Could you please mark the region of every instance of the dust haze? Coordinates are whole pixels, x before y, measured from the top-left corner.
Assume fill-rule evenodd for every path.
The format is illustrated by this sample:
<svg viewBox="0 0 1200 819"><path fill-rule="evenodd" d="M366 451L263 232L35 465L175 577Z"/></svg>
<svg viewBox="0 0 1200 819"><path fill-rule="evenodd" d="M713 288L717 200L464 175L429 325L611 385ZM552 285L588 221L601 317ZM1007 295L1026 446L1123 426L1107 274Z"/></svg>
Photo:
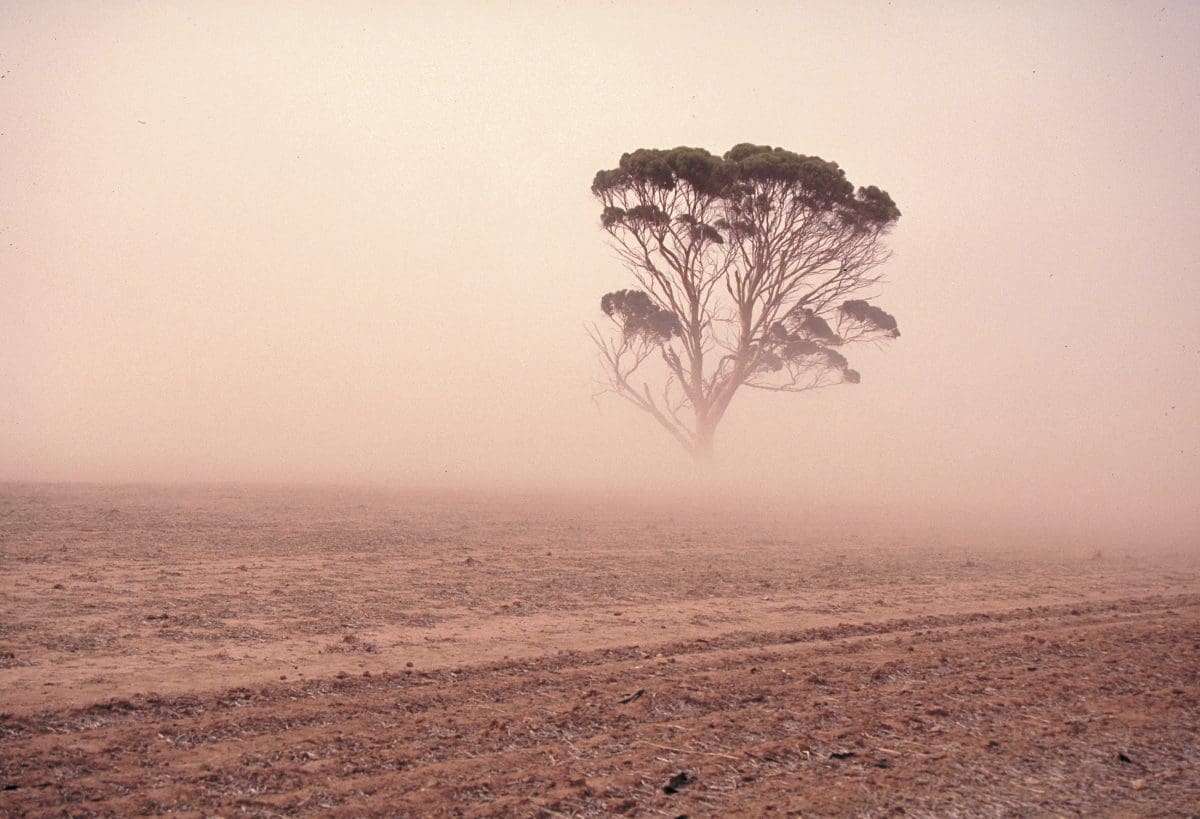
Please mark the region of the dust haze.
<svg viewBox="0 0 1200 819"><path fill-rule="evenodd" d="M692 3L57 3L0 1L0 787L0 815L721 816L1193 815L1200 800L1200 320L1200 139L1200 5L1185 3ZM719 155L745 142L837 161L853 185L883 188L899 208L878 293L861 294L899 320L899 339L846 353L862 382L796 395L741 390L716 431L713 463L701 467L648 417L598 386L602 376L586 325L602 319L601 296L638 285L606 239L592 179L638 148L700 147ZM877 192L848 207L853 226L870 231L896 215ZM680 327L622 295L660 341ZM780 350L801 339L805 321L771 333Z"/></svg>
<svg viewBox="0 0 1200 819"><path fill-rule="evenodd" d="M3 3L0 19L0 480L23 482L184 483L301 483L680 498L693 490L850 520L896 521L916 532L956 525L1029 527L1063 536L1192 543L1200 525L1200 323L1195 214L1199 212L1200 14L1192 4L1071 4L1002 8L984 4L765 4L725 25L727 6L395 5L338 4L74 5ZM740 394L717 434L715 465L704 477L649 420L612 396L595 398L596 358L582 327L597 317L600 294L633 284L603 239L590 179L634 148L694 145L719 153L748 140L836 160L855 184L884 187L902 210L878 301L898 317L904 336L886 349L855 354L863 383L801 396Z"/></svg>

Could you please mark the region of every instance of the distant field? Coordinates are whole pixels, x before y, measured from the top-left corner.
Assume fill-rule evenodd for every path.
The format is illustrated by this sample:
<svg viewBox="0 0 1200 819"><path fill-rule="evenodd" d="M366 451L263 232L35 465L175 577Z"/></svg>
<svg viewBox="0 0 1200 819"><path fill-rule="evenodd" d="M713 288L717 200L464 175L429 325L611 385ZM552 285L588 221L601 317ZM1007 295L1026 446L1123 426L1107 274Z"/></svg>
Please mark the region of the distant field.
<svg viewBox="0 0 1200 819"><path fill-rule="evenodd" d="M1200 552L923 538L725 510L442 494L303 489L47 487L9 484L0 495L0 812L32 815L139 813L525 815L999 814L1096 813L1193 815L1200 804Z"/></svg>

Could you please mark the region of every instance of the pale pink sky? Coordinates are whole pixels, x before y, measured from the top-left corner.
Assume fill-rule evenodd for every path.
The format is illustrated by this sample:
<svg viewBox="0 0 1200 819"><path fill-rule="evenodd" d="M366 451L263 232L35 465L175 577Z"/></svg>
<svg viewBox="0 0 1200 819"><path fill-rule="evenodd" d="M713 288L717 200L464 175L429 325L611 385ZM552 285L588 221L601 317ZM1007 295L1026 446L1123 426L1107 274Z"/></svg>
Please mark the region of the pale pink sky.
<svg viewBox="0 0 1200 819"><path fill-rule="evenodd" d="M602 240L591 176L635 147L703 146L719 154L740 141L773 144L839 161L853 182L887 188L902 211L881 304L898 317L904 337L884 351L849 352L863 383L810 396L743 395L717 434L721 474L735 486L866 505L1049 515L1063 519L1200 530L1200 237L1200 10L1192 3L766 3L744 12L727 3L0 3L0 480L294 480L537 484L671 483L692 468L666 437L616 399L592 401L593 353L583 332L603 292L632 284Z"/></svg>

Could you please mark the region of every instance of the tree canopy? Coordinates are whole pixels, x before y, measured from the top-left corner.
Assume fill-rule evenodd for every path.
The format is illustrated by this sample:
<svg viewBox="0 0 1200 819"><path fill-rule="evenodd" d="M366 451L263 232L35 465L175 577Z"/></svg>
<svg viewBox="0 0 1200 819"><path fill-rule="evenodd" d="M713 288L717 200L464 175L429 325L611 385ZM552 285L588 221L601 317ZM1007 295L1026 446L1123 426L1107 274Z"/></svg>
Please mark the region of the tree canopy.
<svg viewBox="0 0 1200 819"><path fill-rule="evenodd" d="M611 322L611 333L593 325L590 333L600 352L604 386L648 413L683 446L698 457L711 453L714 432L741 387L784 392L799 392L861 380L840 349L852 343L898 338L896 318L868 301L882 280L876 271L889 255L882 239L901 215L888 193L874 186L854 188L837 163L769 146L743 143L719 157L701 148L641 149L622 155L617 167L596 173L591 190L602 206L601 224L640 288L611 291L601 299L601 311Z"/></svg>

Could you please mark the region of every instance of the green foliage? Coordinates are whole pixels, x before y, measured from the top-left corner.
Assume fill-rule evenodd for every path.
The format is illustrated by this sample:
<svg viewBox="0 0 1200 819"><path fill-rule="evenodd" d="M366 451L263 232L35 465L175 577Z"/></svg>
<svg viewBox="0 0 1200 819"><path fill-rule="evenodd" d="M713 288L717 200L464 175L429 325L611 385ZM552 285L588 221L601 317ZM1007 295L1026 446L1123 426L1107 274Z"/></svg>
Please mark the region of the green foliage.
<svg viewBox="0 0 1200 819"><path fill-rule="evenodd" d="M598 171L594 178L591 189L593 193L598 196L609 190L618 187L626 182L627 176L621 168Z"/></svg>
<svg viewBox="0 0 1200 819"><path fill-rule="evenodd" d="M674 221L688 226L689 231L693 238L718 243L724 243L724 239L720 232L712 226L699 221L694 215L686 213L677 216Z"/></svg>
<svg viewBox="0 0 1200 819"><path fill-rule="evenodd" d="M601 309L605 314L619 323L626 338L639 337L646 341L661 344L669 341L672 336L679 335L681 330L677 317L672 313L657 306L646 292L638 290L621 290L605 294L601 300Z"/></svg>
<svg viewBox="0 0 1200 819"><path fill-rule="evenodd" d="M879 222L893 222L899 219L900 212L888 193L874 186L860 188L857 197L860 211L871 220Z"/></svg>
<svg viewBox="0 0 1200 819"><path fill-rule="evenodd" d="M802 309L793 318L797 331L805 337L836 345L842 343L842 339L834 332L825 319L817 315L810 309Z"/></svg>
<svg viewBox="0 0 1200 819"><path fill-rule="evenodd" d="M619 222L625 217L626 213L624 209L614 206L606 206L601 216L602 225L606 228L611 227Z"/></svg>
<svg viewBox="0 0 1200 819"><path fill-rule="evenodd" d="M888 313L864 300L848 300L841 305L840 310L846 316L862 324L874 329L882 331L892 338L896 338L900 335L896 319Z"/></svg>
<svg viewBox="0 0 1200 819"><path fill-rule="evenodd" d="M766 212L788 197L809 208L835 216L848 226L864 229L889 225L899 218L900 212L888 194L873 185L856 191L837 163L779 148L745 143L733 147L720 158L701 148L641 149L622 155L617 168L596 172L591 191L600 198L625 191L673 191L683 184L696 193L727 202L732 217L708 227L713 231L745 232L752 223L748 217L755 212ZM608 207L602 215L602 224L608 229L626 219Z"/></svg>
<svg viewBox="0 0 1200 819"><path fill-rule="evenodd" d="M763 350L759 357L759 370L767 372L777 372L787 366L802 368L816 366L841 372L845 381L859 382L846 375L853 372L843 354L831 348L843 344L843 339L835 333L826 321L809 309L797 309L792 311L781 321L775 323L764 337Z"/></svg>
<svg viewBox="0 0 1200 819"><path fill-rule="evenodd" d="M786 366L805 367L818 366L828 369L841 371L844 380L859 383L846 377L847 373L855 372L849 368L847 359L839 352L814 341L800 338L792 338L761 354L759 358L758 370L765 372L777 372Z"/></svg>

